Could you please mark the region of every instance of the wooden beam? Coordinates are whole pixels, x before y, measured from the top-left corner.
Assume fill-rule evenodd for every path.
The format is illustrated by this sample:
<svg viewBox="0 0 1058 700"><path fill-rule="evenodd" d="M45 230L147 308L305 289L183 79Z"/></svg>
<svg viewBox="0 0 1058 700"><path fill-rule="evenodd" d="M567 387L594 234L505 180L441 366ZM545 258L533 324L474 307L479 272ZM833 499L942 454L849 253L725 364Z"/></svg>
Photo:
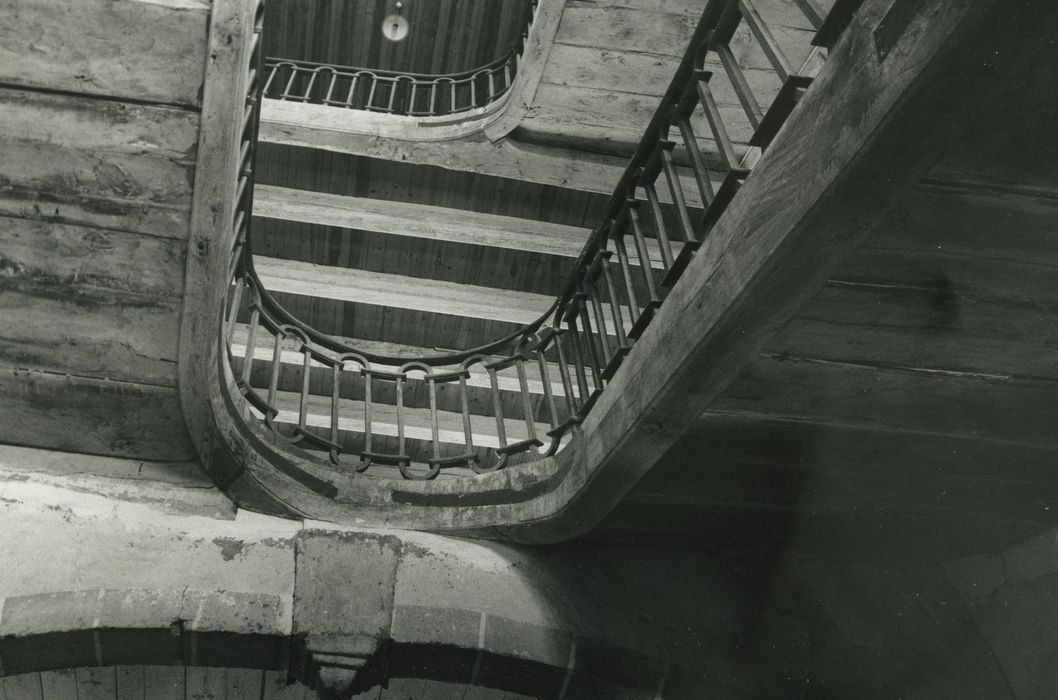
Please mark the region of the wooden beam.
<svg viewBox="0 0 1058 700"><path fill-rule="evenodd" d="M186 240L192 189L192 163L198 138L198 114L183 109L141 105L83 97L0 88L0 123L6 124L0 142L0 215L41 219Z"/></svg>
<svg viewBox="0 0 1058 700"><path fill-rule="evenodd" d="M889 0L867 0L816 80L772 146L767 157L746 182L585 421L580 436L559 459L562 467L583 471L580 490L546 521L511 529L512 537L541 542L580 534L606 514L740 374L749 359L757 356L769 339L823 283L849 251L862 241L891 206L932 166L952 136L950 125L977 103L1002 90L1016 71L1029 69L1036 44L1055 22L1055 7L1012 5L998 0L976 2L940 0L917 3L914 17L887 41L885 55L880 57L877 31L893 5ZM975 68L985 59L993 68L985 77Z"/></svg>
<svg viewBox="0 0 1058 700"><path fill-rule="evenodd" d="M458 139L433 141L381 136L359 129L347 110L328 108L333 123L326 125L306 119L308 112L319 112L320 106L266 99L263 103L259 137L262 142L325 150L379 159L442 167L447 169L515 179L578 190L611 195L627 166L628 158L527 143L510 135L492 144L481 134ZM700 206L696 185L689 175L682 182L690 206ZM664 202L671 202L665 186L658 191Z"/></svg>
<svg viewBox="0 0 1058 700"><path fill-rule="evenodd" d="M373 305L424 311L433 313L525 324L535 321L551 306L555 298L542 295L391 274L344 268L327 267L303 262L255 256L255 268L263 285L267 290Z"/></svg>
<svg viewBox="0 0 1058 700"><path fill-rule="evenodd" d="M0 3L0 83L148 102L199 106L205 64L209 0L131 0L117 4L109 0L74 0L57 4L49 0L21 0L17 3Z"/></svg>
<svg viewBox="0 0 1058 700"><path fill-rule="evenodd" d="M513 217L411 203L330 194L265 185L260 185L255 188L254 215L259 217L369 231L425 239L484 246L575 258L579 256L591 232L587 229ZM648 248L653 268L663 268L662 258L656 240L649 239Z"/></svg>
<svg viewBox="0 0 1058 700"><path fill-rule="evenodd" d="M153 460L188 460L196 456L188 440L176 388L80 377L63 374L4 367L0 372L0 442L71 452Z"/></svg>

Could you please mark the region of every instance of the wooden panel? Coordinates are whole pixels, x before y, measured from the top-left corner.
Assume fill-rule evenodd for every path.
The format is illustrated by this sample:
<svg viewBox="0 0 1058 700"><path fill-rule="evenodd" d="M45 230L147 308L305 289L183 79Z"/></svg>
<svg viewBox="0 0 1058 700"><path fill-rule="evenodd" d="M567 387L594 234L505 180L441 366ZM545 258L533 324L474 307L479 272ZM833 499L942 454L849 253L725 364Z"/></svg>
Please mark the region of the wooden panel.
<svg viewBox="0 0 1058 700"><path fill-rule="evenodd" d="M524 324L533 322L548 309L554 300L550 297L424 279L347 269L326 267L293 261L255 256L255 267L264 287L269 290L359 303L424 311L434 313Z"/></svg>
<svg viewBox="0 0 1058 700"><path fill-rule="evenodd" d="M209 0L131 0L116 3L109 0L73 0L59 4L46 0L20 0L0 5L0 82L63 91L173 104L198 105L205 67L207 19L210 5Z"/></svg>
<svg viewBox="0 0 1058 700"><path fill-rule="evenodd" d="M96 226L180 239L187 237L193 163L197 138L198 118L194 113L174 108L152 107L77 97L0 89L0 121L7 127L0 141L0 214Z"/></svg>
<svg viewBox="0 0 1058 700"><path fill-rule="evenodd" d="M116 700L150 700L146 694L146 666L119 666L115 668L116 682Z"/></svg>
<svg viewBox="0 0 1058 700"><path fill-rule="evenodd" d="M185 668L181 666L145 666L144 670L146 694L145 700L185 700Z"/></svg>
<svg viewBox="0 0 1058 700"><path fill-rule="evenodd" d="M1053 416L1058 414L1058 397L1051 381L1030 379L995 379L971 375L879 367L868 362L849 363L778 356L756 359L709 410L750 416L782 418L973 437L1058 447L1058 439L1053 430Z"/></svg>
<svg viewBox="0 0 1058 700"><path fill-rule="evenodd" d="M77 691L76 700L115 700L116 692L116 682L115 669L111 667L105 667L97 668L76 668Z"/></svg>
<svg viewBox="0 0 1058 700"><path fill-rule="evenodd" d="M44 700L40 673L28 673L4 677L0 677L0 700Z"/></svg>
<svg viewBox="0 0 1058 700"><path fill-rule="evenodd" d="M76 673L73 668L64 670L41 672L40 676L44 700L66 700L77 697L77 684Z"/></svg>
<svg viewBox="0 0 1058 700"><path fill-rule="evenodd" d="M74 452L160 460L184 460L193 458L194 453L189 443L176 389L139 384L59 375L52 373L0 368L0 442Z"/></svg>
<svg viewBox="0 0 1058 700"><path fill-rule="evenodd" d="M186 245L183 241L145 236L131 233L38 220L0 216L0 262L6 274L42 282L70 285L79 285L178 298L183 294L183 270Z"/></svg>
<svg viewBox="0 0 1058 700"><path fill-rule="evenodd" d="M621 47L627 51L634 51L678 57L682 57L699 17L692 15L643 12L638 10L621 7L598 7L595 3L571 1L567 3L556 37L556 43L607 49Z"/></svg>
<svg viewBox="0 0 1058 700"><path fill-rule="evenodd" d="M0 312L6 321L0 329L0 354L3 364L173 387L176 383L176 364L181 302L177 300L95 289L12 283L6 278L0 278Z"/></svg>
<svg viewBox="0 0 1058 700"><path fill-rule="evenodd" d="M590 229L559 225L522 218L484 214L457 209L356 197L346 197L302 190L261 185L255 189L254 216L370 231L423 239L453 242L570 257L579 256L590 234ZM661 258L655 241L651 240L652 261L655 267L662 267Z"/></svg>

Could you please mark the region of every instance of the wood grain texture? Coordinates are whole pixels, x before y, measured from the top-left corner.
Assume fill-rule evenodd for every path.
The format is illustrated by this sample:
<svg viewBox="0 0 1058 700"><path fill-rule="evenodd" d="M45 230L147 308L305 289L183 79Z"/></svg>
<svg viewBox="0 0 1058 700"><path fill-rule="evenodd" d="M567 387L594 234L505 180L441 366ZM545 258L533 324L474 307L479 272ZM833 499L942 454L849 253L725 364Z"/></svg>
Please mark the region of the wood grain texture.
<svg viewBox="0 0 1058 700"><path fill-rule="evenodd" d="M0 90L0 120L8 127L0 141L0 215L45 219L180 239L187 237L192 181L192 167L198 135L198 115L184 110L15 90Z"/></svg>
<svg viewBox="0 0 1058 700"><path fill-rule="evenodd" d="M332 195L310 191L261 185L255 189L254 215L259 217L356 229L416 238L453 242L570 257L578 257L591 233L589 229L553 224L526 219L488 214L428 205ZM653 261L660 268L661 259L655 243Z"/></svg>
<svg viewBox="0 0 1058 700"><path fill-rule="evenodd" d="M184 241L142 235L126 232L40 220L0 216L0 264L8 277L16 277L56 285L75 285L180 299L183 293L183 270L186 245Z"/></svg>
<svg viewBox="0 0 1058 700"><path fill-rule="evenodd" d="M39 673L28 673L11 676L0 677L0 697L4 700L46 700L43 695L43 690Z"/></svg>
<svg viewBox="0 0 1058 700"><path fill-rule="evenodd" d="M206 54L207 22L210 5L209 0L129 0L121 3L104 0L80 0L58 4L44 0L24 0L0 5L0 83L149 102L177 104L195 108L200 102Z"/></svg>
<svg viewBox="0 0 1058 700"><path fill-rule="evenodd" d="M5 365L72 373L109 379L172 387L176 386L180 300L95 289L14 283L0 277L0 310L6 322L0 332L0 357Z"/></svg>
<svg viewBox="0 0 1058 700"><path fill-rule="evenodd" d="M373 305L417 310L432 313L524 324L533 322L549 308L554 300L550 297L426 279L348 269L326 267L293 261L271 258L255 257L255 267L266 290Z"/></svg>
<svg viewBox="0 0 1058 700"><path fill-rule="evenodd" d="M172 388L8 368L0 371L0 394L5 397L0 407L0 440L5 443L74 452L157 460L185 460L194 457L188 440L176 390Z"/></svg>

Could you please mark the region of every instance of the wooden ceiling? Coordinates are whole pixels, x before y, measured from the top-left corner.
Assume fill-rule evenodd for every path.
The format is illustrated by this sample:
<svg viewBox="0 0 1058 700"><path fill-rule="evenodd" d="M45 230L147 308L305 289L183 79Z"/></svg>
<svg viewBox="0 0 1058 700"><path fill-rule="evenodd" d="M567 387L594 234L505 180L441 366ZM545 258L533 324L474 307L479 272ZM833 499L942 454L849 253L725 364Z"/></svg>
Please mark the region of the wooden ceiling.
<svg viewBox="0 0 1058 700"><path fill-rule="evenodd" d="M395 11L396 0L272 0L268 3L265 32L265 53L267 57L294 59L372 69L436 74L455 73L475 69L507 54L515 45L525 28L528 0L403 0L402 15L408 20L409 33L402 42L390 42L381 33L382 19Z"/></svg>

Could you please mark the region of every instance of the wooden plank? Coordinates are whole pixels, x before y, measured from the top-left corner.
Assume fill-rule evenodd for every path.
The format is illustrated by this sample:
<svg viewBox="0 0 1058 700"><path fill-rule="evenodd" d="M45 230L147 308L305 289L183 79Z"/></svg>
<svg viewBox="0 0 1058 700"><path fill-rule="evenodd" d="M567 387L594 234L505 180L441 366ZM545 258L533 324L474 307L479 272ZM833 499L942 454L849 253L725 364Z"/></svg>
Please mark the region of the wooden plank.
<svg viewBox="0 0 1058 700"><path fill-rule="evenodd" d="M384 138L357 130L352 122L342 128L322 129L298 116L301 105L265 99L263 105L259 137L262 142L329 151L405 163L437 166L448 169L514 179L596 193L611 195L627 166L627 155L622 157L533 144L507 137L494 143L472 137L447 141L424 141L396 138ZM696 206L700 204L692 181L683 186L690 205ZM664 202L671 201L665 187L658 192Z"/></svg>
<svg viewBox="0 0 1058 700"><path fill-rule="evenodd" d="M63 700L77 697L77 682L75 669L67 669L63 670L40 672L41 686L45 700Z"/></svg>
<svg viewBox="0 0 1058 700"><path fill-rule="evenodd" d="M181 666L145 666L144 671L146 694L145 700L186 700L185 667Z"/></svg>
<svg viewBox="0 0 1058 700"><path fill-rule="evenodd" d="M651 13L622 7L598 7L569 1L565 10L555 38L556 43L597 48L625 47L629 51L634 51L678 57L682 58L684 52L697 24L698 16L682 14Z"/></svg>
<svg viewBox="0 0 1058 700"><path fill-rule="evenodd" d="M229 668L202 667L188 666L185 670L186 687L185 692L188 698L207 700L224 700Z"/></svg>
<svg viewBox="0 0 1058 700"><path fill-rule="evenodd" d="M87 668L76 668L77 691L76 700L115 700L116 692L116 679L114 667Z"/></svg>
<svg viewBox="0 0 1058 700"><path fill-rule="evenodd" d="M78 377L46 372L1 368L0 376L0 440L5 443L89 454L111 455L132 458L175 461L191 459L194 455L188 440L176 389L135 383Z"/></svg>
<svg viewBox="0 0 1058 700"><path fill-rule="evenodd" d="M307 687L297 682L288 684L288 675L286 671L264 671L263 690L260 700L310 700L311 692Z"/></svg>
<svg viewBox="0 0 1058 700"><path fill-rule="evenodd" d="M0 677L0 697L4 700L44 700L40 673L26 673L12 676Z"/></svg>
<svg viewBox="0 0 1058 700"><path fill-rule="evenodd" d="M1011 7L1002 1L952 4L941 0L924 2L885 60L879 63L873 33L892 3L882 0L866 0L813 86L795 110L763 162L717 222L710 235L584 423L580 436L560 462L587 467L580 497L562 503L562 512L578 514L521 529L513 536L538 541L572 536L600 519L671 446L680 433L734 381L745 364L818 288L913 182L928 170L951 137L949 121L1009 81L1008 71L1026 56L1053 8ZM1022 426L1019 419L982 417L981 431L1008 431L1025 439L1054 440L1042 432L1038 416ZM1049 385L1026 383L1009 393L1054 416L1054 394ZM860 391L885 390L872 379L882 375L842 368ZM856 397L846 407L866 422L873 413L870 398ZM970 67L995 54L1003 57L986 79ZM742 400L741 408L751 410L772 387L761 386ZM810 399L798 414L824 410ZM990 29L1001 20L1009 30L999 34ZM929 415L940 430L945 417ZM951 412L950 394L943 411ZM935 401L927 411L940 410Z"/></svg>
<svg viewBox="0 0 1058 700"><path fill-rule="evenodd" d="M182 241L41 220L0 216L0 262L4 267L5 275L29 278L44 282L95 287L160 296L180 298L183 292L183 268L185 263L186 243Z"/></svg>
<svg viewBox="0 0 1058 700"><path fill-rule="evenodd" d="M520 218L404 202L338 195L259 184L255 189L254 216L259 217L370 231L430 240L461 243L575 258L579 256L590 234L589 229ZM655 240L650 239L647 246L655 268L662 268L661 255Z"/></svg>
<svg viewBox="0 0 1058 700"><path fill-rule="evenodd" d="M38 218L181 239L187 238L193 160L198 136L198 114L180 109L15 90L0 90L0 121L7 126L0 145L0 215Z"/></svg>
<svg viewBox="0 0 1058 700"><path fill-rule="evenodd" d="M117 3L106 0L78 0L57 5L47 0L22 0L0 5L0 83L145 101L195 106L199 104L206 54L206 28L210 4L208 0L133 0Z"/></svg>
<svg viewBox="0 0 1058 700"><path fill-rule="evenodd" d="M302 262L255 256L255 268L264 287L269 290L381 306L420 310L433 313L526 324L533 322L551 306L553 298L540 295L389 274L320 266Z"/></svg>
<svg viewBox="0 0 1058 700"><path fill-rule="evenodd" d="M176 300L102 290L35 284L13 284L6 278L0 278L0 310L5 322L0 328L0 360L7 365L171 387L176 387L180 301Z"/></svg>
<svg viewBox="0 0 1058 700"><path fill-rule="evenodd" d="M915 368L889 368L867 362L855 363L786 356L765 356L755 360L709 409L718 413L809 421L980 438L1029 445L1058 446L1051 419L1058 414L1058 398L1051 380L997 378L969 373L934 371Z"/></svg>
<svg viewBox="0 0 1058 700"><path fill-rule="evenodd" d="M150 700L146 694L146 666L117 666L115 670L116 678L116 700Z"/></svg>
<svg viewBox="0 0 1058 700"><path fill-rule="evenodd" d="M227 672L226 685L222 697L226 700L260 700L264 692L264 671L255 669L247 669L229 668Z"/></svg>

